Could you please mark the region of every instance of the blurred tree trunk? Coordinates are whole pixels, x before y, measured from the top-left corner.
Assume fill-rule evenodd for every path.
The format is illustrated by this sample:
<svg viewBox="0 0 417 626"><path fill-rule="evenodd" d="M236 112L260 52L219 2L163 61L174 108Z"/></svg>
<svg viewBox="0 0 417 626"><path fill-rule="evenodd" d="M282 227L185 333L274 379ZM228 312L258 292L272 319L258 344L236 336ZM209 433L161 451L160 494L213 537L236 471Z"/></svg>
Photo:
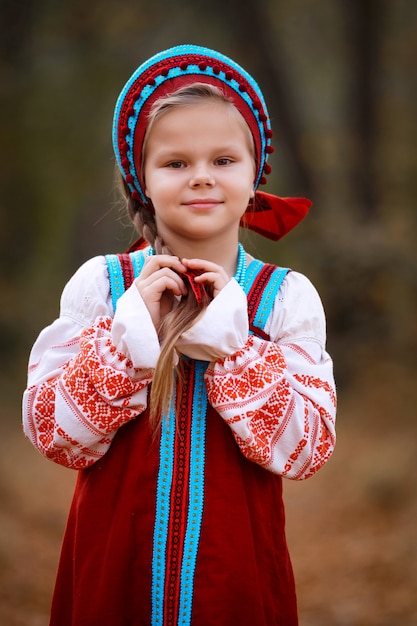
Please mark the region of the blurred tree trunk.
<svg viewBox="0 0 417 626"><path fill-rule="evenodd" d="M351 173L352 184L356 194L362 218L369 219L376 217L378 210L378 184L376 172L375 154L377 134L378 95L377 90L380 66L381 40L381 26L384 10L384 0L342 0L342 6L346 16L347 35L350 42L350 47L352 67L352 95L351 110L354 141L354 149Z"/></svg>
<svg viewBox="0 0 417 626"><path fill-rule="evenodd" d="M6 122L2 124L2 144L4 156L0 173L0 183L2 191L1 206L0 257L3 267L8 267L8 275L11 279L18 273L25 261L22 251L29 243L33 222L31 212L26 210L31 200L30 188L23 184L25 171L24 157L26 137L20 122L22 110L25 106L25 84L32 65L31 44L32 17L35 3L31 0L21 3L11 0L2 0L0 7L0 20L1 28L0 47L1 69L0 83L1 117ZM11 200L14 205L8 205Z"/></svg>
<svg viewBox="0 0 417 626"><path fill-rule="evenodd" d="M31 43L33 1L27 0L24 4L11 0L2 0L0 4L0 101L1 133L3 157L0 172L0 262L3 272L0 276L0 371L4 377L8 376L6 386L8 391L13 387L16 377L13 368L14 359L21 344L22 330L19 324L22 298L19 289L19 280L28 266L27 260L31 252L30 237L33 225L33 212L27 210L31 201L31 191L27 182L25 160L25 145L27 138L21 123L22 112L25 107L26 94L25 90L26 78L32 66Z"/></svg>

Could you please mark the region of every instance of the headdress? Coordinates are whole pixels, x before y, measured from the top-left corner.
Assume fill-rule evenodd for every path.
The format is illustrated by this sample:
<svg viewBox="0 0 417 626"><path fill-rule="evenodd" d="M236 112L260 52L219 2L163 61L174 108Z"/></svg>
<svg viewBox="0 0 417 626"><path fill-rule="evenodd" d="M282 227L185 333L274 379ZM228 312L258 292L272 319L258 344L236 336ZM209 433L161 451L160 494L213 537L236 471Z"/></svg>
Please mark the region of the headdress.
<svg viewBox="0 0 417 626"><path fill-rule="evenodd" d="M180 45L158 53L140 66L133 74L122 90L116 105L113 123L113 144L118 166L133 198L144 204L149 202L145 195L141 175L142 149L149 113L153 103L161 97L172 93L184 86L198 82L217 86L233 103L245 119L253 136L256 154L256 164L255 191L260 184L266 184L266 177L272 170L267 161L269 155L274 150L271 144L272 132L267 108L260 88L251 76L235 62L219 52L195 45ZM248 207L240 223L272 240L278 240L302 220L312 203L304 198L282 198L256 190L255 199Z"/></svg>

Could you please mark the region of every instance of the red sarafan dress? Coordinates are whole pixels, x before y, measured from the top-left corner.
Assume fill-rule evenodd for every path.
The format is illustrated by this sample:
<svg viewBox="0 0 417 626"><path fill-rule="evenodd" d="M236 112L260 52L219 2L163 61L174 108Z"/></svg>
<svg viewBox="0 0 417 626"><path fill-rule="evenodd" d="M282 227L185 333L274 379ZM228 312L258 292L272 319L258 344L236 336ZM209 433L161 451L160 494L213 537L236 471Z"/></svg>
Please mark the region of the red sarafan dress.
<svg viewBox="0 0 417 626"><path fill-rule="evenodd" d="M253 260L240 284L233 280L209 306L207 312L183 338L178 347L184 366L184 380L156 436L150 430L146 400L158 347L149 340L150 323L142 305L140 318L133 319L140 296L131 282L140 271L147 252L138 251L128 255L110 255L106 260L108 279L98 258L79 271L63 297L60 320L61 342L56 342L57 328L52 325L37 342L49 344L49 367L36 356L42 352L35 345L32 357L33 384L28 386L24 401L26 433L45 455L60 463L80 470L64 539L51 611L51 626L219 625L294 626L298 623L294 580L286 542L281 477L304 479L316 472L331 455L334 444L335 395L331 361L317 332L320 308L317 294L304 277L289 278L292 272ZM302 283L308 300L304 305L317 320L303 325L289 315L287 287ZM92 277L93 266L104 278L85 289L78 313L69 314L68 304L81 289L81 275ZM93 323L80 319L82 307L97 314ZM270 334L285 331L281 341ZM74 334L74 317L81 328ZM95 290L102 296L92 297Z"/></svg>

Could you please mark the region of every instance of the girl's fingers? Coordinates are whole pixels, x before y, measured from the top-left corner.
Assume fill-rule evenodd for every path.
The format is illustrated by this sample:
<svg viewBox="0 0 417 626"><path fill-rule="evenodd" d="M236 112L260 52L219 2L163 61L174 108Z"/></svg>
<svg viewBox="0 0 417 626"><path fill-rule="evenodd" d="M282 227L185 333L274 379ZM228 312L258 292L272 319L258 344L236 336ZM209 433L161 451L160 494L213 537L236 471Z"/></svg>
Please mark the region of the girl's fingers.
<svg viewBox="0 0 417 626"><path fill-rule="evenodd" d="M203 259L190 259L182 258L182 262L187 268L195 270L208 271L225 271L223 267L213 262L208 261Z"/></svg>
<svg viewBox="0 0 417 626"><path fill-rule="evenodd" d="M140 276L145 279L153 274L157 271L163 268L167 268L180 273L186 271L186 268L179 258L174 256L168 255L153 255L146 258L145 263Z"/></svg>
<svg viewBox="0 0 417 626"><path fill-rule="evenodd" d="M152 273L150 276L146 277L141 276L136 279L136 286L144 299L150 298L154 300L159 300L162 294L167 290L178 296L185 295L187 292L183 279L176 273L168 268L162 268Z"/></svg>
<svg viewBox="0 0 417 626"><path fill-rule="evenodd" d="M156 330L158 329L162 319L171 308L173 299L176 295L180 297L186 295L187 290L182 279L170 269L163 268L153 273L146 279L142 280L136 279L135 284L149 312Z"/></svg>
<svg viewBox="0 0 417 626"><path fill-rule="evenodd" d="M186 289L183 281L179 274L187 269L177 257L169 255L154 255L147 258L141 273L137 279L136 277L135 283L138 289L145 301L149 299L155 301L160 299L163 293L167 290L172 291L173 294L180 296L186 294Z"/></svg>
<svg viewBox="0 0 417 626"><path fill-rule="evenodd" d="M226 286L230 279L226 272L219 273L217 272L207 272L195 277L195 283L209 284L213 287L213 297L216 297L221 290Z"/></svg>

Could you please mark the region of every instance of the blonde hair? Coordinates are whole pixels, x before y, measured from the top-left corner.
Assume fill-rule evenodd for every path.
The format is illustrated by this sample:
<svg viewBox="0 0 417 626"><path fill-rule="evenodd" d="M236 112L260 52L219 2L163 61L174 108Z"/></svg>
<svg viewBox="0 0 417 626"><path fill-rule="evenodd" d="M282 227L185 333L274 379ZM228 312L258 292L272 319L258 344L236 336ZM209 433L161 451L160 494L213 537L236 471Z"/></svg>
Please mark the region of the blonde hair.
<svg viewBox="0 0 417 626"><path fill-rule="evenodd" d="M164 415L173 401L175 384L178 383L180 390L183 378L183 365L181 355L176 355L175 346L180 336L189 329L197 318L203 313L209 302L208 297L204 294L203 301L199 307L193 292L190 288L187 295L164 317L158 330L158 335L161 346L161 351L155 370L150 392L150 422L154 432L158 430ZM253 138L247 123L229 98L217 87L202 83L195 83L181 88L172 94L162 97L153 104L150 112L142 150L142 173L146 157L146 143L155 121L174 108L194 105L200 103L202 99L225 104L229 106L231 114L241 121L247 131L249 145L255 162L255 150ZM128 214L138 232L149 242L156 254L165 254L172 255L173 253L159 235L152 205L144 203L133 198L126 183L122 180L123 184L122 190L127 202Z"/></svg>

